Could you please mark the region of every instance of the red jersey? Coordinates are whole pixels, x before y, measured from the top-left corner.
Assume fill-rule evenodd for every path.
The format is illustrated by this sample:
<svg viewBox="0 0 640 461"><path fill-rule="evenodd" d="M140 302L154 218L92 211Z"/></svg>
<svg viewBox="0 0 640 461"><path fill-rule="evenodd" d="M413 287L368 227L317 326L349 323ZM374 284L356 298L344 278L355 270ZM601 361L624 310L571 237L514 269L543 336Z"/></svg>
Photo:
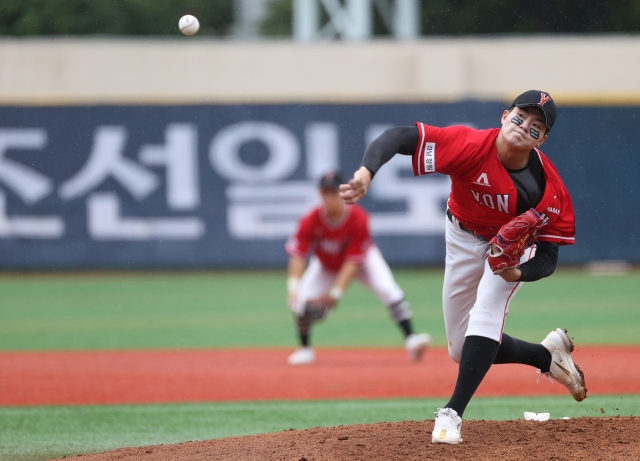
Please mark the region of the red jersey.
<svg viewBox="0 0 640 461"><path fill-rule="evenodd" d="M416 122L419 134L418 146L413 156L413 169L416 176L435 172L449 175L453 184L448 203L450 211L463 225L489 240L505 224L516 216L517 191L507 171L498 157L495 142L501 129L477 130L462 126L442 128L434 127ZM575 218L570 196L557 171L551 162L540 150L536 149L542 165L546 182L544 194L536 209L546 221L538 236L538 240L557 243L561 245L575 243Z"/></svg>
<svg viewBox="0 0 640 461"><path fill-rule="evenodd" d="M341 218L335 224L329 220L323 207L318 206L301 218L297 231L286 243L285 248L290 255L305 257L311 250L315 253L324 268L331 271L338 271L346 260L360 263L364 261L367 251L372 246L368 223L368 213L358 205L347 205Z"/></svg>

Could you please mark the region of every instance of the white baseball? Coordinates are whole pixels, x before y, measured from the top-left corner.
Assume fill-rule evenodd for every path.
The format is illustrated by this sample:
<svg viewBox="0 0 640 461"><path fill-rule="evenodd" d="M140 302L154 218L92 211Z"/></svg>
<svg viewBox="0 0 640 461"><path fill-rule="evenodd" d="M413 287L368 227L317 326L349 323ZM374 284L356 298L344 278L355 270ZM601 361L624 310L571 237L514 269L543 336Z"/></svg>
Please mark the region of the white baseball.
<svg viewBox="0 0 640 461"><path fill-rule="evenodd" d="M179 21L179 28L182 33L186 35L193 35L197 33L199 29L200 24L197 18L191 15L184 15Z"/></svg>

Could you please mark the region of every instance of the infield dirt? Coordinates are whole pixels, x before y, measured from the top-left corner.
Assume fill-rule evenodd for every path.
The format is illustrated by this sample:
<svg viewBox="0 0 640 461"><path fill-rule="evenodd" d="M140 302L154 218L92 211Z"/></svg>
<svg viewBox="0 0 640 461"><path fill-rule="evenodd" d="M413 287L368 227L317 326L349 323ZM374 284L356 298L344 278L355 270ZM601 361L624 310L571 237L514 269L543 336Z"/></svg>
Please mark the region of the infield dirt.
<svg viewBox="0 0 640 461"><path fill-rule="evenodd" d="M554 460L640 460L640 441L637 436L640 418L634 417L601 418L540 421L464 421L462 432L464 442L458 445L431 444L430 439L434 421L411 421L285 431L277 433L254 435L168 445L120 449L98 454L74 457L78 461L152 461L156 460L191 461L203 460L238 461L276 460L297 461L329 461L448 460L531 460L535 459Z"/></svg>
<svg viewBox="0 0 640 461"><path fill-rule="evenodd" d="M17 405L215 401L242 401L284 399L431 397L448 395L455 384L456 367L443 349L434 348L420 364L410 363L403 350L320 350L316 366L297 368L286 366L286 350L247 350L27 352L0 352L0 405ZM73 457L77 460L95 461L278 460L294 461L456 460L640 460L639 417L601 418L541 421L464 421L462 431L464 442L456 447L430 444L433 420L317 428L177 444L122 449L98 454ZM640 353L639 347L582 347L575 354L586 375L590 394L639 393L640 368L634 366ZM563 386L543 382L536 384L536 370L522 366L503 365L493 367L479 390L478 395L530 395L568 394Z"/></svg>
<svg viewBox="0 0 640 461"><path fill-rule="evenodd" d="M9 406L32 405L119 404L179 402L343 399L364 398L395 398L448 397L455 384L458 368L443 348L433 348L420 363L409 362L403 349L319 349L317 363L310 367L290 367L285 362L290 350L279 349L227 350L29 352L0 352L0 405ZM640 394L640 351L638 346L617 347L589 346L577 348L573 356L585 374L589 395L606 394ZM491 368L477 392L477 396L506 396L567 395L567 391L563 386L542 380L538 383L535 368L518 365L499 365Z"/></svg>

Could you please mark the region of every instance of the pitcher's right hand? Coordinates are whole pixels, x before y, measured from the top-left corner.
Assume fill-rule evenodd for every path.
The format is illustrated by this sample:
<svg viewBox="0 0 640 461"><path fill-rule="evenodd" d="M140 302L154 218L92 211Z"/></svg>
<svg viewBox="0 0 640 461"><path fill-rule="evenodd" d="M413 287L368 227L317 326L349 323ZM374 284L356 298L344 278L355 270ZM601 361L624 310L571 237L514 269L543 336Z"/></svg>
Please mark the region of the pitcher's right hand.
<svg viewBox="0 0 640 461"><path fill-rule="evenodd" d="M367 193L372 178L371 173L366 167L360 167L354 174L353 178L348 182L350 183L340 185L340 195L344 202L348 204L354 204L364 197Z"/></svg>

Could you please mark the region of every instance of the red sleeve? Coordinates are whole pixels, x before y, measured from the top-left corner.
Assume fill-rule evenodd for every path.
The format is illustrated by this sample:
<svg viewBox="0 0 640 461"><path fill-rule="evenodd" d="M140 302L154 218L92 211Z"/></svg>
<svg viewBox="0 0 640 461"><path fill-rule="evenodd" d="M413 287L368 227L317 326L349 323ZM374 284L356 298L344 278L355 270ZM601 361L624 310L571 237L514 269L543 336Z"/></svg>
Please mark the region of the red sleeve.
<svg viewBox="0 0 640 461"><path fill-rule="evenodd" d="M538 240L548 242L553 242L562 245L568 245L575 244L575 217L571 199L568 192L562 184L560 188L556 186L556 191L561 190L561 207L559 216L552 222L542 228L538 236Z"/></svg>
<svg viewBox="0 0 640 461"><path fill-rule="evenodd" d="M315 225L314 227L315 209L314 212L309 213L300 220L298 224L298 228L285 244L285 249L289 255L294 256L305 257L309 251L313 236Z"/></svg>
<svg viewBox="0 0 640 461"><path fill-rule="evenodd" d="M419 134L418 144L412 159L414 175L416 176L434 173L453 175L461 174L465 170L473 166L473 156L481 151L482 144L487 140L486 131L479 131L463 126L456 126L441 128L431 126L418 122L416 124Z"/></svg>
<svg viewBox="0 0 640 461"><path fill-rule="evenodd" d="M345 251L345 261L360 263L364 262L367 251L372 243L368 224L369 218L366 212L361 208L354 206L352 210L352 220L350 224L350 237L349 242Z"/></svg>

